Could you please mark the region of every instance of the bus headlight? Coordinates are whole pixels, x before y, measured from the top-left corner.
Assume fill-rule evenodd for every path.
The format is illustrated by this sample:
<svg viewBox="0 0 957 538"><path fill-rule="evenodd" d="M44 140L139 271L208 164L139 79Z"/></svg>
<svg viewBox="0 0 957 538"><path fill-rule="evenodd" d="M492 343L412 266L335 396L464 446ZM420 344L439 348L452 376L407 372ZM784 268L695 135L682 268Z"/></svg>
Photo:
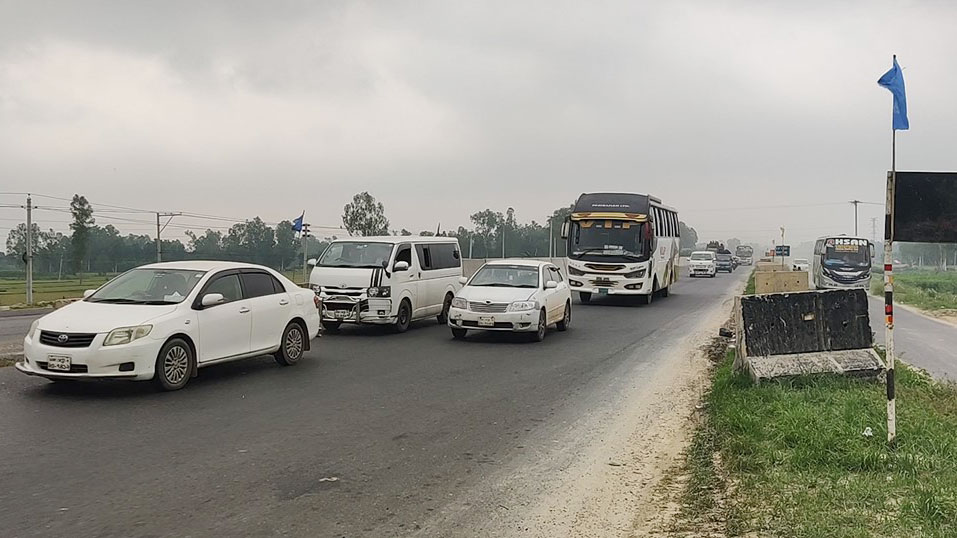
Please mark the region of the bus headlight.
<svg viewBox="0 0 957 538"><path fill-rule="evenodd" d="M568 267L568 271L569 275L578 276L584 276L585 272L578 269L569 265Z"/></svg>
<svg viewBox="0 0 957 538"><path fill-rule="evenodd" d="M625 274L624 277L630 279L639 278L643 278L646 273L646 268L643 267L633 271Z"/></svg>

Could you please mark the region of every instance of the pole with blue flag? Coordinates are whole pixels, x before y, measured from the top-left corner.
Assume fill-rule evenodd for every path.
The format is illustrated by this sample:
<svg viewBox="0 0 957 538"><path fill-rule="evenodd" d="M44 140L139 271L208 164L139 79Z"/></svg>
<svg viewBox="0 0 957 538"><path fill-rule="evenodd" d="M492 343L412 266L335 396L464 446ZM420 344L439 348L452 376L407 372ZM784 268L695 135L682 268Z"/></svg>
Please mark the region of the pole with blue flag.
<svg viewBox="0 0 957 538"><path fill-rule="evenodd" d="M884 261L885 323L885 353L887 364L887 437L889 445L896 441L896 409L893 329L894 325L893 298L893 244L894 200L896 181L896 130L909 130L903 74L894 54L892 68L879 78L878 84L891 92L893 96L892 139L892 168L887 177L885 212Z"/></svg>

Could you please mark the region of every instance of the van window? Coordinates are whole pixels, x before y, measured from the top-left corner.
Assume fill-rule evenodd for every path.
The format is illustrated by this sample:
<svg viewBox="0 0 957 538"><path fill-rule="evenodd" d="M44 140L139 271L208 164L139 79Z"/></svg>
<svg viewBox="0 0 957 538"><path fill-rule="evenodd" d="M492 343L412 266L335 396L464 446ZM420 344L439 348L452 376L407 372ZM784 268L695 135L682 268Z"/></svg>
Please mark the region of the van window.
<svg viewBox="0 0 957 538"><path fill-rule="evenodd" d="M397 253L395 257L395 262L404 261L408 264L411 269L412 265L412 249L411 245L407 244L403 244L398 247Z"/></svg>
<svg viewBox="0 0 957 538"><path fill-rule="evenodd" d="M430 248L428 245L418 244L415 247L421 269L424 270L429 270L433 269Z"/></svg>

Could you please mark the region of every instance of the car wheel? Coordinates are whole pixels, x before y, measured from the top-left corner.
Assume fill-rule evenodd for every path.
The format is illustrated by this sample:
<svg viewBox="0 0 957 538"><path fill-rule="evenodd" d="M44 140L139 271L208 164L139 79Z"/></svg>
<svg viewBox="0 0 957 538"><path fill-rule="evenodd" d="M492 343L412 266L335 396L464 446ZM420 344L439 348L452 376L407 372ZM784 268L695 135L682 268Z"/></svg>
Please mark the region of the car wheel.
<svg viewBox="0 0 957 538"><path fill-rule="evenodd" d="M533 335L534 341L540 342L544 340L547 332L547 317L546 312L543 308L540 313L537 330Z"/></svg>
<svg viewBox="0 0 957 538"><path fill-rule="evenodd" d="M466 338L467 333L467 329L462 328L458 328L452 327L451 330L453 338L457 340L461 340Z"/></svg>
<svg viewBox="0 0 957 538"><path fill-rule="evenodd" d="M290 322L283 331L279 350L274 355L276 362L283 366L291 366L299 362L305 352L306 334L301 325L295 322Z"/></svg>
<svg viewBox="0 0 957 538"><path fill-rule="evenodd" d="M451 303L454 296L450 293L446 295L444 300L442 309L440 313L437 317L438 324L447 324L449 317L449 311L451 307Z"/></svg>
<svg viewBox="0 0 957 538"><path fill-rule="evenodd" d="M656 292L653 292L646 295L639 295L639 303L645 305L649 305L653 303L654 296Z"/></svg>
<svg viewBox="0 0 957 538"><path fill-rule="evenodd" d="M194 357L192 349L186 341L180 338L174 338L165 343L159 353L156 361L153 382L160 390L171 391L182 389L188 383L193 369Z"/></svg>
<svg viewBox="0 0 957 538"><path fill-rule="evenodd" d="M408 300L403 299L399 307L395 324L394 325L394 330L399 333L403 333L407 331L410 325L412 313L410 304Z"/></svg>
<svg viewBox="0 0 957 538"><path fill-rule="evenodd" d="M341 321L322 321L322 325L324 329L335 332L339 331L342 323Z"/></svg>
<svg viewBox="0 0 957 538"><path fill-rule="evenodd" d="M590 302L592 297L592 294L587 292L579 292L579 298L580 302L586 304Z"/></svg>
<svg viewBox="0 0 957 538"><path fill-rule="evenodd" d="M572 311L570 302L566 302L565 307L563 318L558 322L556 326L559 331L566 331L570 325L572 316Z"/></svg>

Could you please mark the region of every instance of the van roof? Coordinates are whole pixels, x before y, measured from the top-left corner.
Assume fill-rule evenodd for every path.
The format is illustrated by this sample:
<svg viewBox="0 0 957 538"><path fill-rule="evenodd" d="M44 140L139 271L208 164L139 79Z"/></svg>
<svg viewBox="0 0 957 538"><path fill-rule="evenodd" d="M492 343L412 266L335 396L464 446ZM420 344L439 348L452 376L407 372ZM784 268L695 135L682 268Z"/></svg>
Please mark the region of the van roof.
<svg viewBox="0 0 957 538"><path fill-rule="evenodd" d="M331 243L346 242L368 242L391 243L393 244L407 242L432 243L443 243L458 242L457 238L453 237L433 236L362 236L360 237L349 237L336 239Z"/></svg>

